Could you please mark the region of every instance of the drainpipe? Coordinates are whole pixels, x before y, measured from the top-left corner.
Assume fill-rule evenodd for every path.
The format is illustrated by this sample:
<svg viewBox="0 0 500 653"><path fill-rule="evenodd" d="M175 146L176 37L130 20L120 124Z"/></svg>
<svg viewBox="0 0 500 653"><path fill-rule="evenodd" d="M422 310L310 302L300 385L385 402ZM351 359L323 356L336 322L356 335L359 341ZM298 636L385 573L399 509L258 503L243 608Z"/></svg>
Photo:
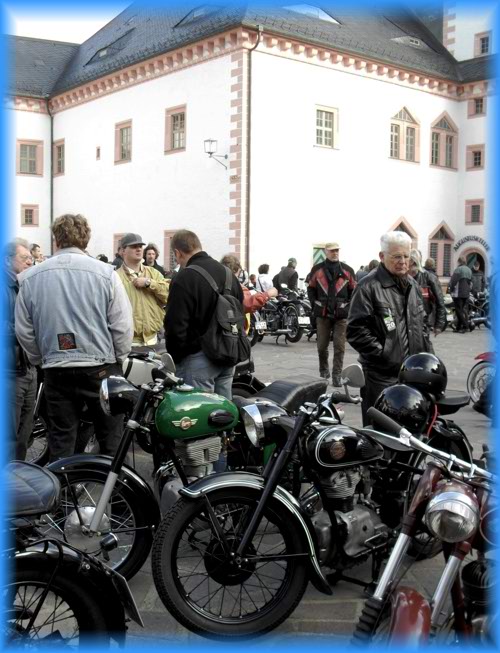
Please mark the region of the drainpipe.
<svg viewBox="0 0 500 653"><path fill-rule="evenodd" d="M54 164L53 161L53 115L50 110L49 102L49 98L47 96L46 101L46 105L47 111L50 117L50 149L49 153L50 159L50 193L49 206L50 228L50 252L52 256L53 252L53 244L52 233L51 229L53 222L53 192L54 194L53 169Z"/></svg>
<svg viewBox="0 0 500 653"><path fill-rule="evenodd" d="M247 145L246 168L246 217L245 215L246 236L245 257L246 261L245 265L247 270L249 270L250 231L250 196L251 184L250 180L251 160L251 116L252 82L252 63L251 54L260 44L263 32L263 26L257 25L258 32L257 41L253 47L248 49L247 80Z"/></svg>

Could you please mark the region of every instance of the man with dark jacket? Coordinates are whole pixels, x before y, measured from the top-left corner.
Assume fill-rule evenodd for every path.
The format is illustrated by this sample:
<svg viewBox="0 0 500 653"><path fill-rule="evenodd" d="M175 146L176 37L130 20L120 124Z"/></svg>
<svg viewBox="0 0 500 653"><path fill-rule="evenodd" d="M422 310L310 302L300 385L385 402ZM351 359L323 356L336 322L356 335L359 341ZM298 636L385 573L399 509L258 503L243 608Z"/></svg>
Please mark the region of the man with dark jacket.
<svg viewBox="0 0 500 653"><path fill-rule="evenodd" d="M10 441L8 455L9 459L25 460L28 441L33 429L33 415L36 398L37 382L37 374L36 367L31 365L15 334L15 322L14 315L16 299L19 289L17 275L33 266L33 258L27 241L19 237L7 244L6 253L7 291L6 316L6 332L7 340L5 344L7 348L7 377L10 386L14 385L16 391L11 393L13 399L15 393L15 409L11 413L14 423L8 430L8 434L16 438L15 444Z"/></svg>
<svg viewBox="0 0 500 653"><path fill-rule="evenodd" d="M328 363L330 338L333 331L333 342L334 354L332 372L332 386L340 386L345 349L346 328L350 301L356 285L355 273L351 267L339 261L339 244L333 242L325 245L325 260L313 267L309 275L308 296L316 320L317 336L317 345L319 361L319 373L324 378L329 378L329 368Z"/></svg>
<svg viewBox="0 0 500 653"><path fill-rule="evenodd" d="M286 285L290 290L297 290L298 282L298 272L296 271L297 261L295 258L290 258L288 261L287 266L283 267L279 273L273 278L273 284L279 292L282 284Z"/></svg>
<svg viewBox="0 0 500 653"><path fill-rule="evenodd" d="M154 268L164 277L166 276L164 267L157 263L159 255L159 250L157 246L153 243L149 243L145 248L143 253L144 257L144 264Z"/></svg>
<svg viewBox="0 0 500 653"><path fill-rule="evenodd" d="M446 321L446 310L441 287L436 275L422 268L421 261L421 255L418 250L412 249L410 255L410 266L409 273L415 279L419 286L423 298L426 317L426 323L430 329L432 328L435 336L442 332L445 327Z"/></svg>
<svg viewBox="0 0 500 653"><path fill-rule="evenodd" d="M171 243L177 262L181 267L170 287L164 324L167 353L171 354L177 367L177 374L189 384L210 392L215 392L230 399L233 395L231 390L234 367L220 366L208 359L202 350L200 339L209 326L217 304L218 296L205 278L195 270L190 268L195 265L205 269L213 278L219 289L219 293L223 291L226 275L226 268L203 251L201 243L197 235L190 231L180 230L174 234ZM243 292L236 276L232 275L232 284L231 295L243 302Z"/></svg>
<svg viewBox="0 0 500 653"><path fill-rule="evenodd" d="M458 266L453 273L449 285L449 290L454 302L457 316L457 333L464 333L468 331L468 316L467 303L472 286L472 270L467 266L465 257L460 256L458 259Z"/></svg>
<svg viewBox="0 0 500 653"><path fill-rule="evenodd" d="M411 239L405 232L395 231L383 235L381 239L380 265L360 282L353 297L350 308L347 326L347 341L360 354L359 359L365 375L365 387L361 390L363 423L367 424L367 412L383 389L397 382L398 371L404 359L412 354L422 352L434 352L428 336L425 324L425 313L423 299L417 283L408 274L410 257Z"/></svg>
<svg viewBox="0 0 500 653"><path fill-rule="evenodd" d="M485 277L484 273L480 268L480 263L476 260L473 265L472 272L472 291L476 298L479 292L484 292L485 288Z"/></svg>

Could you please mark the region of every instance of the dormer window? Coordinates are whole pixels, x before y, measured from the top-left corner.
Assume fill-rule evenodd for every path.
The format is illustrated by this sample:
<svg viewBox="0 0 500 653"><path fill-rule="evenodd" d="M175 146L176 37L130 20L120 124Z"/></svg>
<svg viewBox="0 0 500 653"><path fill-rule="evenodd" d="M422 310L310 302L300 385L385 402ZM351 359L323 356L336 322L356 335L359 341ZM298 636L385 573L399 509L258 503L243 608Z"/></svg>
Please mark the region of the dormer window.
<svg viewBox="0 0 500 653"><path fill-rule="evenodd" d="M182 19L174 26L177 27L184 26L192 23L198 20L206 17L214 13L223 7L216 5L211 5L205 4L195 8L191 11Z"/></svg>
<svg viewBox="0 0 500 653"><path fill-rule="evenodd" d="M340 25L339 21L338 21L324 11L318 7L312 5L306 4L299 4L295 5L285 6L283 8L290 11L301 14L324 21L339 25Z"/></svg>
<svg viewBox="0 0 500 653"><path fill-rule="evenodd" d="M92 64L114 55L121 51L128 43L134 30L134 27L127 32L119 38L112 43L105 46L97 51L87 63L86 65Z"/></svg>

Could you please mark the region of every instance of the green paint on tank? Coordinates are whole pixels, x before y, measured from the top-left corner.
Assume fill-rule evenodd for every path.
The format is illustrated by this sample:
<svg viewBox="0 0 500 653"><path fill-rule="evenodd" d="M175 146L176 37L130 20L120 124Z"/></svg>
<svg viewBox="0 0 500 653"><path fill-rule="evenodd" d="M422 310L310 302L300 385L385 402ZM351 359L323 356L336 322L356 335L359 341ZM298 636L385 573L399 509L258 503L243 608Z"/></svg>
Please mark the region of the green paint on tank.
<svg viewBox="0 0 500 653"><path fill-rule="evenodd" d="M232 429L237 423L239 416L238 408L229 400L216 394L201 392L195 389L184 391L173 389L166 393L155 414L155 422L158 433L162 436L172 439L190 439L206 435L210 435ZM215 423L211 418L216 411L218 415L223 417L226 423Z"/></svg>

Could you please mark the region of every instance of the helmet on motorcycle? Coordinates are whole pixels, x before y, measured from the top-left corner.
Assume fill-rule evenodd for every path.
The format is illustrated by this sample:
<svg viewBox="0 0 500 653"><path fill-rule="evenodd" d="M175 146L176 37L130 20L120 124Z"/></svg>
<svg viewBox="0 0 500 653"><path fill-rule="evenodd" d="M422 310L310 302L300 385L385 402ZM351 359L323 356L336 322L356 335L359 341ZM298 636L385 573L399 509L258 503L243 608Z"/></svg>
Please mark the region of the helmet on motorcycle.
<svg viewBox="0 0 500 653"><path fill-rule="evenodd" d="M374 407L414 434L418 434L423 432L430 418L432 405L430 400L428 399L417 389L407 385L398 384L384 389L380 394L375 403Z"/></svg>
<svg viewBox="0 0 500 653"><path fill-rule="evenodd" d="M404 361L400 369L398 379L399 383L404 383L432 396L436 401L443 397L447 386L447 371L443 362L436 355L429 353L419 353L410 356Z"/></svg>

